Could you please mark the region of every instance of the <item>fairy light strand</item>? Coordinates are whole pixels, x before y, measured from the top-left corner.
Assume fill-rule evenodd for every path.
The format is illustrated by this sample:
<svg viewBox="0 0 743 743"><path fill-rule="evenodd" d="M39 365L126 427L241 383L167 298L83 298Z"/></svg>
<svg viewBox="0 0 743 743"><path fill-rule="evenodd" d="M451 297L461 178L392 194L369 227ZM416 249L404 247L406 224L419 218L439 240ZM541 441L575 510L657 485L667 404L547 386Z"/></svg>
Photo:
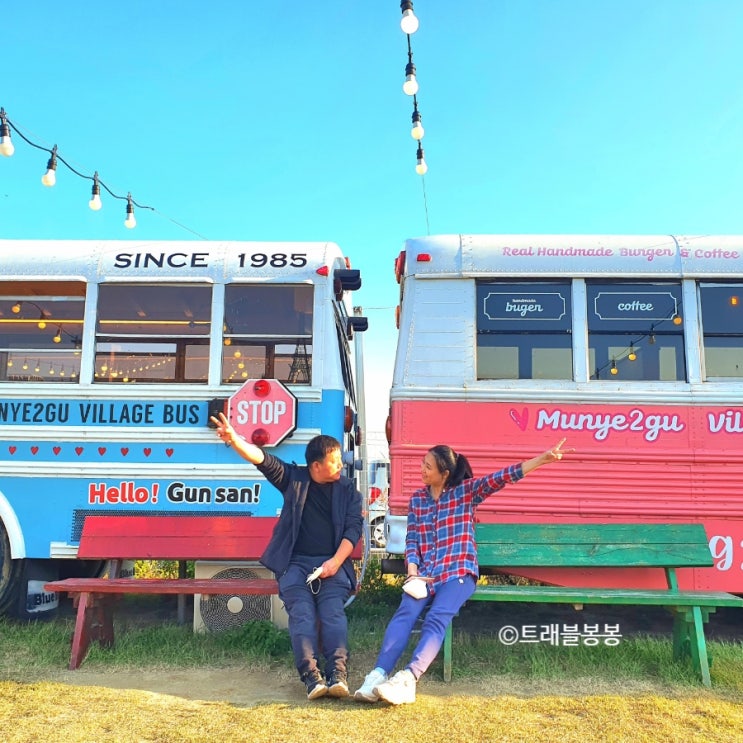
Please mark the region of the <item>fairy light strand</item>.
<svg viewBox="0 0 743 743"><path fill-rule="evenodd" d="M137 225L134 215L134 207L152 212L204 240L208 238L165 214L153 207L140 203L133 198L130 191L125 195L117 194L100 178L96 170L92 176L81 172L71 165L65 158L60 155L56 144L51 148L38 144L27 137L8 116L4 108L0 108L0 156L11 157L15 150L11 137L11 131L16 134L31 147L48 153L47 169L41 179L43 185L50 187L55 186L57 165L60 161L70 172L85 180L92 181L93 185L91 191L92 197L89 202L89 206L96 211L101 208L100 192L101 188L113 198L126 202L126 207L124 224L128 228L133 228Z"/></svg>

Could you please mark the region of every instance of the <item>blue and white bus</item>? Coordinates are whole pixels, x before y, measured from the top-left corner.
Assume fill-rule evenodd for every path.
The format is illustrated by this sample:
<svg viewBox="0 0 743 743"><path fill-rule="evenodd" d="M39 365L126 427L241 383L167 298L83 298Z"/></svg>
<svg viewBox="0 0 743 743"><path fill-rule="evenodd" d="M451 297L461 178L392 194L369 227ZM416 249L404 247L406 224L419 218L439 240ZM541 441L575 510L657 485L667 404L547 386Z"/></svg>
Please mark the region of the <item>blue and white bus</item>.
<svg viewBox="0 0 743 743"><path fill-rule="evenodd" d="M62 241L0 240L0 613L30 617L54 607L57 597L43 593L43 583L60 575L81 575L101 568L75 559L82 525L87 514L222 514L233 512L274 519L283 499L257 472L217 439L208 420L246 380L277 379L297 398L296 429L274 449L285 460L302 462L306 442L322 432L341 440L350 476L359 467L360 437L357 412L362 404L355 388L354 332L366 329L366 319L351 310L348 293L360 287L360 275L333 243Z"/></svg>

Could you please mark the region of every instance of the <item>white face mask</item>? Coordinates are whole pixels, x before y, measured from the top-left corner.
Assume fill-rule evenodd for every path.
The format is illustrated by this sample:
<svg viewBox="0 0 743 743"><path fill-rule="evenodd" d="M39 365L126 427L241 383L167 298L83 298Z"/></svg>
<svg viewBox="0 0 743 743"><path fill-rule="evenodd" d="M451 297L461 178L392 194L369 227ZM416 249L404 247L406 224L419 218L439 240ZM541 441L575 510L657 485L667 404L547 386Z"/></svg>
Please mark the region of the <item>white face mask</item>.
<svg viewBox="0 0 743 743"><path fill-rule="evenodd" d="M420 578L412 578L403 583L403 590L412 597L418 599L422 599L428 597L428 587L427 582Z"/></svg>

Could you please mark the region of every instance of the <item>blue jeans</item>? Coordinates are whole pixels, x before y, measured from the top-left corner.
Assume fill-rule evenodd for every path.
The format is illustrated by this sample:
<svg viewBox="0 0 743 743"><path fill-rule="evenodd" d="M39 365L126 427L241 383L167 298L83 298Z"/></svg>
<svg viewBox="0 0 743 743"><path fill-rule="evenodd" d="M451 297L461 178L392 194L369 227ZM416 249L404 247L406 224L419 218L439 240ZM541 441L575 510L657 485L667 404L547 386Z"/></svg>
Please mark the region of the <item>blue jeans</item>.
<svg viewBox="0 0 743 743"><path fill-rule="evenodd" d="M438 587L434 595L421 599L416 599L403 592L402 599L399 607L390 621L386 630L376 664L390 674L407 646L410 635L417 620L424 610L428 609L422 625L420 639L415 648L410 662L407 666L417 680L424 673L435 659L444 641L446 628L462 606L475 590L475 578L469 575L462 578L455 578Z"/></svg>
<svg viewBox="0 0 743 743"><path fill-rule="evenodd" d="M317 580L310 587L306 582L307 575L330 557L294 556L287 570L278 580L279 596L285 605L288 616L288 626L295 664L300 676L318 670L318 660L321 654L325 660L325 675L329 676L335 671L345 676L348 662L348 634L347 619L344 606L353 589L345 571L341 568L333 577Z"/></svg>

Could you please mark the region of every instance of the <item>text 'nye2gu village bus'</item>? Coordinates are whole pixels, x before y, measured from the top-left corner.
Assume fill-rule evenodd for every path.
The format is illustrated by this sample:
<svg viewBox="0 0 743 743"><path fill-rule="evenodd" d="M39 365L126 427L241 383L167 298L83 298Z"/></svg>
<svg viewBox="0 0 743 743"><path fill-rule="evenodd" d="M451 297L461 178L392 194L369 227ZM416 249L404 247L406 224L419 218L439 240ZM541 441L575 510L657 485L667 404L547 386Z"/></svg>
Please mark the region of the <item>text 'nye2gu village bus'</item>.
<svg viewBox="0 0 743 743"><path fill-rule="evenodd" d="M701 522L705 526L715 567L681 572L681 585L743 593L743 236L718 237L533 235L449 236L410 239L394 265L400 287L399 332L388 425L391 477L386 533L388 552L403 554L408 498L420 484L420 462L427 449L442 442L467 455L477 476L530 457L564 438L575 451L559 467L549 468L488 499L477 508L482 522L599 523ZM525 576L560 583L556 569L524 571ZM561 574L575 585L599 585L591 574ZM616 574L617 584L642 585L642 577Z"/></svg>
<svg viewBox="0 0 743 743"><path fill-rule="evenodd" d="M276 454L288 461L304 462L304 448L311 437L323 432L341 440L348 474L360 468L357 410L362 407L355 388L354 330L366 330L366 319L349 310L347 292L360 288L360 275L333 243L162 242L0 241L0 611L28 617L56 606L57 595L43 593L43 583L60 575L84 575L102 566L75 560L83 522L88 514L240 514L275 520L283 497L250 465L221 443L209 426L209 415L226 407L239 433L261 445L276 446Z"/></svg>

